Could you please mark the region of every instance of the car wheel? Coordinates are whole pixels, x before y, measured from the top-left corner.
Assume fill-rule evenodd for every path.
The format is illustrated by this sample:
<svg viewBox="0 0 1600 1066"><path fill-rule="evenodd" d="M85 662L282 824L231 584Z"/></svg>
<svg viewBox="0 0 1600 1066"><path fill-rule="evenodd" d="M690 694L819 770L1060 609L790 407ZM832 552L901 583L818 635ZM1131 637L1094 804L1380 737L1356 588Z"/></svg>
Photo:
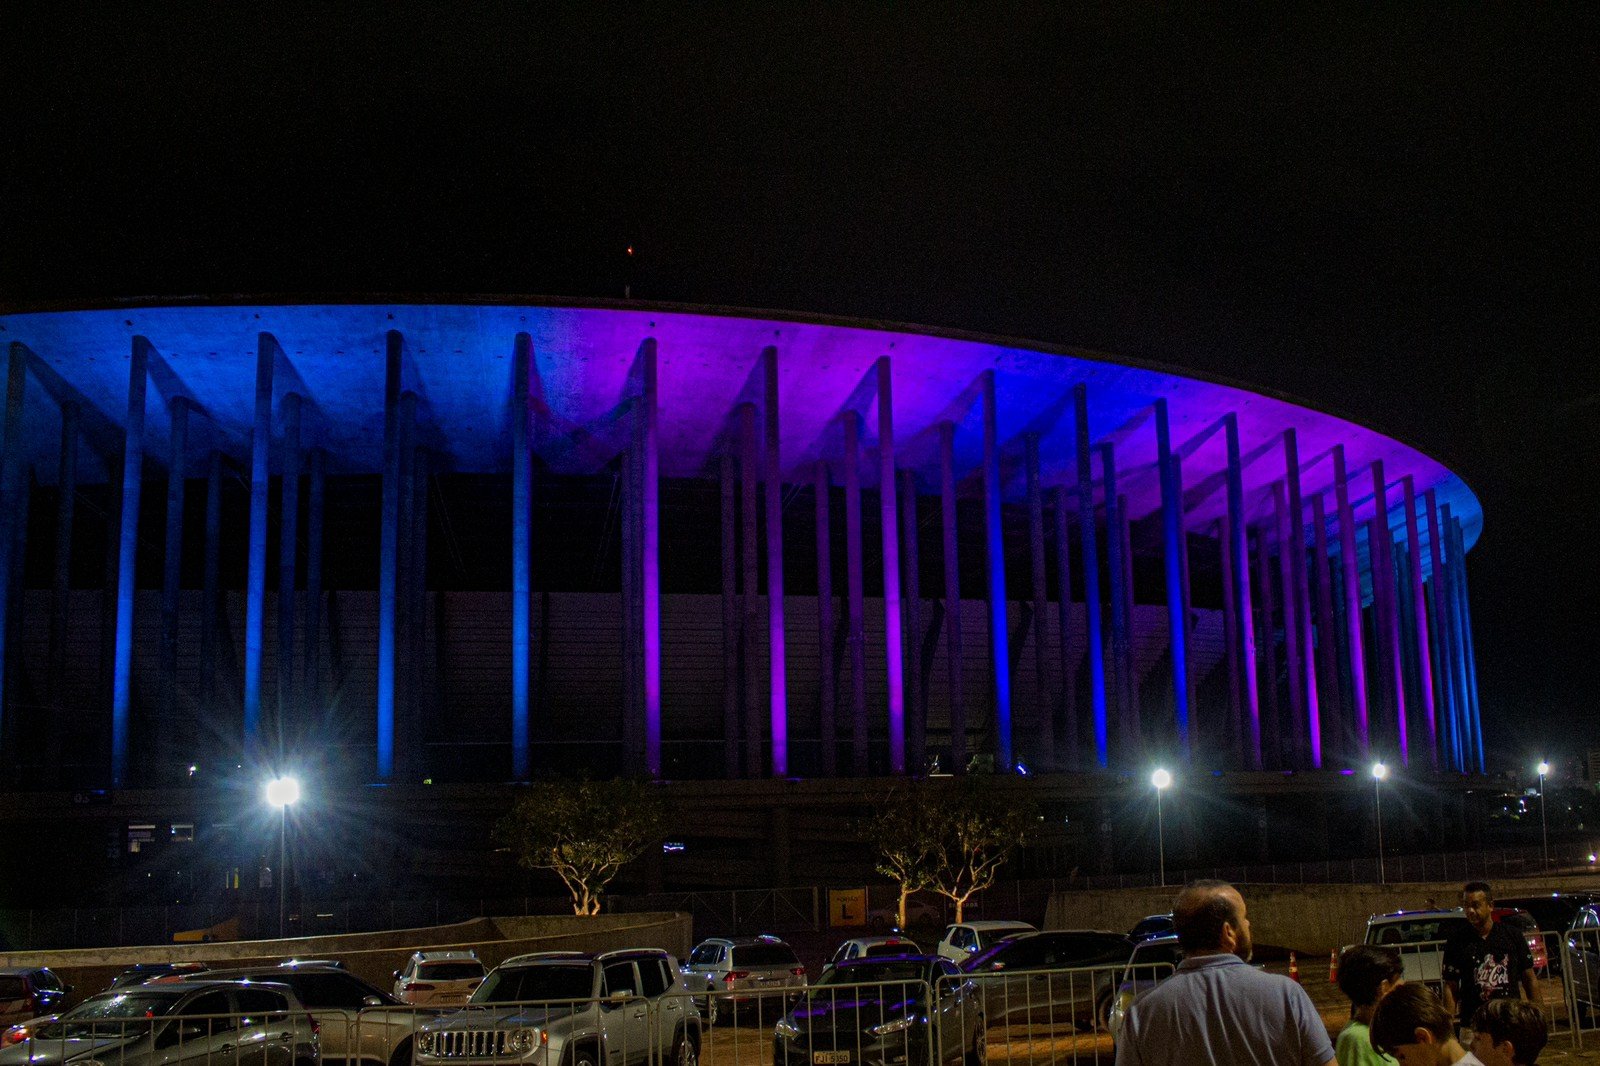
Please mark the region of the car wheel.
<svg viewBox="0 0 1600 1066"><path fill-rule="evenodd" d="M1109 989L1097 1000L1094 1018L1096 1030L1102 1032L1110 1033L1110 1016L1114 1001L1114 995Z"/></svg>
<svg viewBox="0 0 1600 1066"><path fill-rule="evenodd" d="M396 1047L389 1059L389 1066L413 1066L413 1041L412 1037L407 1037Z"/></svg>
<svg viewBox="0 0 1600 1066"><path fill-rule="evenodd" d="M600 1058L597 1046L591 1041L586 1041L578 1045L570 1048L565 1058L565 1066L600 1066Z"/></svg>
<svg viewBox="0 0 1600 1066"><path fill-rule="evenodd" d="M698 1066L698 1046L687 1028L679 1029L673 1056L673 1066Z"/></svg>
<svg viewBox="0 0 1600 1066"><path fill-rule="evenodd" d="M985 1066L986 1054L986 1021L980 1016L977 1022L972 1039L971 1045L966 1054L966 1066Z"/></svg>

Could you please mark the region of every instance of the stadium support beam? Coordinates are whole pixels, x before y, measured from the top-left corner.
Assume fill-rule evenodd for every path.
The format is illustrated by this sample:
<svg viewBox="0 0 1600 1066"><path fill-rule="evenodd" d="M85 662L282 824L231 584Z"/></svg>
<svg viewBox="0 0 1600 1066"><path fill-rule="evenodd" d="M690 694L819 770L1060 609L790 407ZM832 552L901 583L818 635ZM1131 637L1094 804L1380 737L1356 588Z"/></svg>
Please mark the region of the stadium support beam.
<svg viewBox="0 0 1600 1066"><path fill-rule="evenodd" d="M1061 728L1057 734L1057 751L1061 755L1068 770L1080 770L1080 740L1076 701L1076 661L1072 654L1070 635L1071 629L1072 585L1069 536L1069 488L1063 485L1056 488L1054 502L1055 543L1058 577L1058 643L1061 701Z"/></svg>
<svg viewBox="0 0 1600 1066"><path fill-rule="evenodd" d="M188 413L189 401L180 395L169 403L170 424L161 609L160 658L158 681L158 705L162 719L169 726L157 730L158 771L164 780L173 751L173 725L177 720L177 690L178 634L185 491Z"/></svg>
<svg viewBox="0 0 1600 1066"><path fill-rule="evenodd" d="M199 659L200 700L203 707L216 707L220 695L216 680L217 650L220 634L221 591L220 587L221 509L223 453L214 447L209 453L207 467L205 525Z"/></svg>
<svg viewBox="0 0 1600 1066"><path fill-rule="evenodd" d="M531 775L530 718L531 640L532 636L531 539L532 471L529 389L532 377L533 357L531 335L520 331L514 338L511 407L512 478L511 559L512 598L511 675L512 778L526 781Z"/></svg>
<svg viewBox="0 0 1600 1066"><path fill-rule="evenodd" d="M1465 662L1467 672L1473 759L1472 764L1481 775L1485 770L1485 759L1475 655L1463 527L1457 518L1453 525L1453 542L1458 573L1458 590L1465 646Z"/></svg>
<svg viewBox="0 0 1600 1066"><path fill-rule="evenodd" d="M895 460L891 364L888 356L881 356L876 363L878 414L880 517L882 548L887 699L887 721L890 773L898 776L906 773L906 742L904 664Z"/></svg>
<svg viewBox="0 0 1600 1066"><path fill-rule="evenodd" d="M1036 719L1036 747L1032 756L1044 768L1053 768L1056 764L1052 699L1047 681L1048 654L1047 595L1045 564L1044 508L1040 476L1039 435L1031 432L1024 436L1024 457L1030 564L1030 586L1033 614L1032 634L1034 647L1035 681L1034 711Z"/></svg>
<svg viewBox="0 0 1600 1066"><path fill-rule="evenodd" d="M1433 636L1435 681L1437 690L1436 702L1440 710L1440 738L1441 758L1445 769L1460 770L1464 768L1458 756L1456 745L1457 729L1455 694L1453 680L1450 636L1445 593L1448 584L1443 565L1444 550L1441 536L1440 515L1434 490L1430 489L1424 493L1424 506L1427 517L1429 547L1431 600L1433 624L1430 632Z"/></svg>
<svg viewBox="0 0 1600 1066"><path fill-rule="evenodd" d="M323 590L323 530L325 499L325 453L321 447L313 447L308 454L308 484L306 538L306 587L304 637L305 641L304 666L301 689L307 710L319 736L327 736L328 717L322 703L320 640Z"/></svg>
<svg viewBox="0 0 1600 1066"><path fill-rule="evenodd" d="M1002 517L1001 481L994 370L982 371L981 390L983 433L983 472L987 592L989 623L990 668L993 699L993 721L995 744L995 772L1008 774L1013 770L1011 685Z"/></svg>
<svg viewBox="0 0 1600 1066"><path fill-rule="evenodd" d="M962 618L959 576L956 487L954 472L954 424L943 420L939 425L942 554L946 617L945 622L950 724L951 773L959 775L966 771L966 715L963 690L962 637Z"/></svg>
<svg viewBox="0 0 1600 1066"><path fill-rule="evenodd" d="M1231 545L1231 525L1226 516L1216 522L1219 551L1224 631L1224 652L1227 663L1229 690L1229 717L1231 750L1237 765L1244 765L1247 730L1244 725L1245 712L1242 701L1241 656L1233 574L1233 555Z"/></svg>
<svg viewBox="0 0 1600 1066"><path fill-rule="evenodd" d="M784 778L788 773L787 689L782 536L782 474L780 448L778 360L777 348L769 346L762 351L764 387L764 447L769 635L769 725L771 740L771 772L774 777Z"/></svg>
<svg viewBox="0 0 1600 1066"><path fill-rule="evenodd" d="M1354 515L1349 496L1349 488L1344 445L1335 446L1333 454L1335 489L1338 515L1341 565L1343 581L1352 702L1360 757L1364 760L1371 756L1370 698L1363 638L1362 602Z"/></svg>
<svg viewBox="0 0 1600 1066"><path fill-rule="evenodd" d="M899 498L903 544L902 562L908 655L908 669L906 673L907 721L906 737L908 769L919 776L926 772L926 721L927 699L922 677L922 625L920 583L920 555L917 493L914 474L909 469L901 472Z"/></svg>
<svg viewBox="0 0 1600 1066"><path fill-rule="evenodd" d="M150 343L142 335L133 337L123 460L113 671L112 738L112 787L129 785L132 696L132 674L136 557L144 446ZM272 343L266 348L270 367ZM11 462L10 448L6 460Z"/></svg>
<svg viewBox="0 0 1600 1066"><path fill-rule="evenodd" d="M66 401L60 407L61 423L60 452L58 458L58 497L55 527L55 550L47 663L47 673L51 721L46 735L50 766L60 765L67 702L65 693L67 628L70 606L71 553L75 523L80 425L81 411L76 401Z"/></svg>
<svg viewBox="0 0 1600 1066"><path fill-rule="evenodd" d="M1381 607L1382 643L1387 661L1388 685L1392 697L1400 759L1403 765L1409 765L1409 729L1395 571L1392 557L1393 543L1389 522L1389 510L1382 461L1377 459L1372 465L1372 475L1375 510L1374 528L1379 539L1368 548L1376 598L1381 595Z"/></svg>
<svg viewBox="0 0 1600 1066"><path fill-rule="evenodd" d="M1227 454L1227 481L1229 533L1235 606L1236 646L1239 652L1242 704L1247 731L1246 755L1248 769L1262 769L1261 715L1257 682L1255 638L1251 604L1251 584L1249 566L1249 543L1246 522L1240 442L1236 413L1230 412L1224 417Z"/></svg>
<svg viewBox="0 0 1600 1066"><path fill-rule="evenodd" d="M1310 767L1320 769L1323 761L1321 715L1317 678L1317 664L1309 576L1304 543L1305 513L1296 429L1290 428L1284 432L1287 502L1291 536L1291 555L1295 613L1294 624L1297 635L1298 676L1304 692L1303 705Z"/></svg>
<svg viewBox="0 0 1600 1066"><path fill-rule="evenodd" d="M739 613L737 599L738 556L737 543L737 485L734 467L733 442L730 434L724 440L719 462L720 502L720 542L723 674L723 731L725 776L731 780L740 777L739 720Z"/></svg>
<svg viewBox="0 0 1600 1066"><path fill-rule="evenodd" d="M377 756L376 772L380 782L393 778L395 766L396 633L400 520L401 462L400 401L403 336L392 329L386 335L383 459L380 536L377 696L376 716Z"/></svg>
<svg viewBox="0 0 1600 1066"><path fill-rule="evenodd" d="M1183 559L1183 525L1181 477L1171 446L1168 406L1166 398L1155 400L1158 466L1161 488L1164 573L1168 608L1169 652L1172 680L1174 721L1181 759L1187 764L1191 757L1189 670L1187 648L1187 597Z"/></svg>
<svg viewBox="0 0 1600 1066"><path fill-rule="evenodd" d="M6 679L6 649L13 642L8 630L12 594L13 554L21 550L22 532L17 529L17 508L14 502L22 478L23 422L24 398L28 349L19 342L12 342L8 348L3 429L0 429L0 739L0 743L8 743L14 734L5 705ZM135 338L135 363L140 360L141 338ZM7 762L14 762L15 749L4 752Z"/></svg>
<svg viewBox="0 0 1600 1066"><path fill-rule="evenodd" d="M1116 750L1124 761L1135 758L1130 700L1129 639L1125 583L1126 572L1114 450L1112 443L1104 443L1096 447L1101 459L1105 515L1105 529L1109 583L1109 598L1112 696L1116 707Z"/></svg>
<svg viewBox="0 0 1600 1066"><path fill-rule="evenodd" d="M1262 739L1265 768L1278 769L1283 767L1278 696L1276 681L1276 647L1273 619L1276 605L1270 565L1270 546L1267 528L1264 524L1257 528L1255 541L1257 565L1255 591L1261 607L1255 616L1258 663L1258 681L1261 698ZM1274 484L1275 495L1281 495L1281 485Z"/></svg>
<svg viewBox="0 0 1600 1066"><path fill-rule="evenodd" d="M660 778L662 771L661 653L662 649L660 568L660 504L657 345L655 339L645 339L640 348L643 376L642 442L640 506L641 510L640 547L642 558L642 576L641 585L644 723L644 772L653 779Z"/></svg>
<svg viewBox="0 0 1600 1066"><path fill-rule="evenodd" d="M416 417L417 395L408 389L401 392L399 407L399 448L400 454L397 537L397 581L394 631L395 649L395 699L396 719L394 753L395 772L404 780L417 769L419 670L413 642L415 628L422 623L416 593L415 538L417 507L417 462L418 458ZM281 722L279 728L280 744L283 731Z"/></svg>
<svg viewBox="0 0 1600 1066"><path fill-rule="evenodd" d="M1074 386L1074 395L1079 518L1085 594L1086 634L1096 765L1104 770L1109 760L1108 743L1106 683L1102 623L1100 571L1096 538L1091 442L1086 384Z"/></svg>
<svg viewBox="0 0 1600 1066"><path fill-rule="evenodd" d="M1406 514L1407 556L1408 560L1417 667L1423 718L1426 725L1429 769L1439 769L1437 717L1433 688L1430 633L1421 563L1421 550L1414 479L1408 474L1403 480L1404 503Z"/></svg>
<svg viewBox="0 0 1600 1066"><path fill-rule="evenodd" d="M821 748L819 764L822 777L837 776L837 681L835 676L833 647L835 623L833 589L830 503L831 499L831 481L826 460L818 459L814 465L814 496L816 539L819 695L819 728Z"/></svg>
<svg viewBox="0 0 1600 1066"><path fill-rule="evenodd" d="M759 610L758 565L758 457L759 443L756 406L746 401L738 407L738 424L740 443L740 474L742 593L741 608L741 658L743 676L745 759L744 776L754 778L762 775L762 748L763 736L755 661L756 655L756 629Z"/></svg>
<svg viewBox="0 0 1600 1066"><path fill-rule="evenodd" d="M280 539L277 620L276 679L279 731L281 737L290 727L301 728L302 709L297 699L295 680L295 634L296 612L295 593L298 540L299 485L302 465L301 437L303 404L300 395L290 391L280 402L283 431L283 442L280 484Z"/></svg>
<svg viewBox="0 0 1600 1066"><path fill-rule="evenodd" d="M1298 768L1304 765L1309 746L1306 727L1300 637L1298 622L1299 598L1293 556L1303 545L1298 523L1294 522L1289 510L1285 483L1279 482L1273 487L1274 513L1278 546L1279 580L1282 591L1282 612L1288 685L1290 720L1287 768Z"/></svg>
<svg viewBox="0 0 1600 1066"><path fill-rule="evenodd" d="M1336 727L1339 707L1334 616L1324 494L1319 491L1311 496L1313 531L1313 555L1316 565L1317 594L1316 599L1316 648L1317 684L1320 690L1319 699L1320 746L1323 756L1344 754L1339 748L1341 734Z"/></svg>
<svg viewBox="0 0 1600 1066"><path fill-rule="evenodd" d="M866 709L863 562L859 463L860 417L855 411L845 411L844 416L844 476L846 519L847 603L847 643L851 675L852 773L859 777L867 776L869 727Z"/></svg>

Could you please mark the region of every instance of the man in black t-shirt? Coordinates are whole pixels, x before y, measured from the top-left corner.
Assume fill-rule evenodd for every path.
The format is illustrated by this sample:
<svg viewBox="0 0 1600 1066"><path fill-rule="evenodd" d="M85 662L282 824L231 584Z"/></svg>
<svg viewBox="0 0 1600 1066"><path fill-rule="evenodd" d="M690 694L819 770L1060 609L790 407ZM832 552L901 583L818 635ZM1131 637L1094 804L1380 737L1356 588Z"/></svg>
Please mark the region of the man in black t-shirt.
<svg viewBox="0 0 1600 1066"><path fill-rule="evenodd" d="M1468 1025L1480 1006L1493 999L1522 995L1536 1005L1540 1003L1531 950L1524 935L1507 925L1494 920L1491 887L1485 882L1470 882L1463 887L1461 900L1468 927L1451 935L1445 942L1441 967L1446 1008L1456 1012L1461 1025Z"/></svg>

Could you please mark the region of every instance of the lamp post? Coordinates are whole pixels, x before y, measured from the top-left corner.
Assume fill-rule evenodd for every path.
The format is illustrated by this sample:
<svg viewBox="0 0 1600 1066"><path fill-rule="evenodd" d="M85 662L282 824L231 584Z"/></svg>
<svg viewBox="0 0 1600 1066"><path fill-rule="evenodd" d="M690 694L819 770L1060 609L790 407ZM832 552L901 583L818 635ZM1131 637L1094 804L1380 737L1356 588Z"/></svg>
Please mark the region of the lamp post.
<svg viewBox="0 0 1600 1066"><path fill-rule="evenodd" d="M1536 767L1539 779L1539 798L1541 821L1542 855L1543 866L1548 870L1549 864L1547 822L1545 804L1545 780L1550 770L1549 764L1545 761L1541 760Z"/></svg>
<svg viewBox="0 0 1600 1066"><path fill-rule="evenodd" d="M279 809L280 821L278 884L278 936L281 940L286 935L286 889L287 885L286 848L287 809L300 798L300 783L292 776L281 776L268 782L265 792L267 802Z"/></svg>
<svg viewBox="0 0 1600 1066"><path fill-rule="evenodd" d="M1377 840L1377 849L1379 880L1381 885L1386 882L1384 866L1384 859L1382 829L1381 798L1381 785L1388 775L1388 769L1383 762L1376 762L1371 769L1371 773L1374 780L1374 788Z"/></svg>
<svg viewBox="0 0 1600 1066"><path fill-rule="evenodd" d="M1162 805L1162 794L1172 783L1172 775L1163 768L1158 768L1151 775L1150 782L1155 790L1158 827L1158 863L1160 886L1165 888L1164 849L1164 831Z"/></svg>

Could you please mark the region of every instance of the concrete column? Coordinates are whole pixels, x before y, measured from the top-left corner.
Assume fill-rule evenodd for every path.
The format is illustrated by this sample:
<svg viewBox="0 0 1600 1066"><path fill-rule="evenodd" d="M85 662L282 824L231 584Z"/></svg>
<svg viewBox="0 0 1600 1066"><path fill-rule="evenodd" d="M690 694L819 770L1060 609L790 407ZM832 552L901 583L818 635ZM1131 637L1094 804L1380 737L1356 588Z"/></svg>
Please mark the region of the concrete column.
<svg viewBox="0 0 1600 1066"><path fill-rule="evenodd" d="M1370 714L1368 682L1363 641L1362 603L1356 542L1356 527L1350 500L1344 446L1336 445L1333 454L1335 487L1339 526L1341 563L1343 582L1352 701L1360 756L1366 760L1371 754Z"/></svg>
<svg viewBox="0 0 1600 1066"><path fill-rule="evenodd" d="M740 487L742 522L742 597L741 658L744 670L745 732L745 776L753 778L763 776L764 766L762 755L763 735L761 700L757 684L755 640L759 614L758 531L759 439L757 425L757 412L754 404L744 403L738 409L741 442Z"/></svg>
<svg viewBox="0 0 1600 1066"><path fill-rule="evenodd" d="M216 680L216 651L220 627L221 593L219 576L220 564L222 467L223 457L220 451L214 449L209 453L207 472L200 645L199 653L200 697L202 704L209 712L218 705L220 695Z"/></svg>
<svg viewBox="0 0 1600 1066"><path fill-rule="evenodd" d="M1126 574L1120 505L1113 445L1108 443L1097 446L1101 459L1106 515L1105 523L1109 588L1112 699L1116 707L1118 755L1125 761L1135 758L1130 698L1129 639L1125 582Z"/></svg>
<svg viewBox="0 0 1600 1066"><path fill-rule="evenodd" d="M7 612L10 616L8 627L14 654L20 655L20 641L16 635L21 632L23 621L23 598L27 537L35 476L32 463L23 462L19 474L17 490L12 499L11 508L13 512L10 542L10 565L9 586L17 593L11 597ZM18 699L13 716L5 731L7 739L0 743L0 751L10 750L13 757L8 760L13 770L24 770L27 766L19 759L26 744L31 744L27 721L33 717L20 701L21 692L14 692ZM20 685L13 681L13 690L20 689Z"/></svg>
<svg viewBox="0 0 1600 1066"><path fill-rule="evenodd" d="M418 689L413 643L414 627L421 624L414 588L415 574L415 519L417 508L417 487L416 394L409 389L401 393L399 404L399 440L400 464L397 519L397 542L394 683L396 718L394 750L396 772L403 778L412 776L418 768ZM280 747L282 742L282 722L278 727Z"/></svg>
<svg viewBox="0 0 1600 1066"><path fill-rule="evenodd" d="M1468 701L1472 764L1480 774L1485 772L1485 758L1471 616L1464 536L1460 520L1456 519L1453 524L1458 596L1461 615L1468 688Z"/></svg>
<svg viewBox="0 0 1600 1066"><path fill-rule="evenodd" d="M289 392L281 402L284 438L280 482L280 542L277 608L278 637L276 665L278 714L281 732L291 725L298 727L302 718L294 685L296 608L295 595L298 534L299 487L301 469L301 397Z"/></svg>
<svg viewBox="0 0 1600 1066"><path fill-rule="evenodd" d="M902 630L898 525L897 514L891 367L888 357L880 357L876 365L878 409L880 508L882 539L889 757L891 775L902 775L906 772L904 682L904 652Z"/></svg>
<svg viewBox="0 0 1600 1066"><path fill-rule="evenodd" d="M641 346L644 380L640 502L642 571L641 585L643 622L644 771L650 778L659 779L662 773L661 644L660 533L657 347L654 339L647 339ZM770 416L772 432L776 430L776 414ZM781 593L776 599L781 620Z"/></svg>
<svg viewBox="0 0 1600 1066"><path fill-rule="evenodd" d="M136 557L145 428L148 359L152 347L145 338L136 336L133 341L122 474L122 497L117 578L116 630L113 673L112 737L112 787L129 785L129 756L132 701L132 667Z"/></svg>
<svg viewBox="0 0 1600 1066"><path fill-rule="evenodd" d="M1469 701L1464 663L1464 647L1458 599L1458 579L1453 538L1453 521L1449 504L1439 507L1443 558L1442 568L1444 609L1443 622L1449 647L1448 666L1453 708L1452 729L1456 761L1460 770L1465 771L1471 768L1471 739Z"/></svg>
<svg viewBox="0 0 1600 1066"><path fill-rule="evenodd" d="M1034 622L1033 626L1035 661L1035 694L1034 707L1037 724L1037 747L1031 756L1042 767L1052 767L1056 764L1052 701L1047 682L1048 651L1047 596L1043 503L1039 464L1039 439L1037 434L1031 433L1024 436L1026 493L1027 499L1030 560L1030 577Z"/></svg>
<svg viewBox="0 0 1600 1066"><path fill-rule="evenodd" d="M1256 532L1256 591L1259 607L1255 614L1260 693L1262 698L1261 717L1265 769L1284 769L1281 727L1276 679L1276 645L1273 620L1276 608L1270 561L1270 547L1267 530L1263 525Z"/></svg>
<svg viewBox="0 0 1600 1066"><path fill-rule="evenodd" d="M986 566L989 622L990 665L994 703L995 769L997 773L1009 773L1013 771L1011 686L1007 605L1004 560L1000 470L994 371L985 370L981 380L982 392Z"/></svg>
<svg viewBox="0 0 1600 1066"><path fill-rule="evenodd" d="M1169 659L1172 675L1174 719L1181 759L1186 763L1191 759L1189 671L1187 661L1187 617L1183 559L1183 509L1180 477L1171 446L1167 400L1160 398L1155 401L1156 426L1158 450L1158 472L1161 480L1163 557L1168 611Z"/></svg>
<svg viewBox="0 0 1600 1066"><path fill-rule="evenodd" d="M831 554L831 480L826 461L818 460L814 466L818 604L819 728L821 746L819 766L823 777L837 776L837 736L836 713L837 681L834 669L833 640L835 626Z"/></svg>
<svg viewBox="0 0 1600 1066"><path fill-rule="evenodd" d="M1229 535L1231 543L1233 588L1235 605L1236 643L1239 653L1242 705L1249 736L1246 752L1249 769L1262 769L1261 719L1256 671L1256 652L1251 600L1248 539L1244 509L1242 463L1236 414L1230 412L1224 417L1228 462L1227 478Z"/></svg>
<svg viewBox="0 0 1600 1066"><path fill-rule="evenodd" d="M1129 730L1132 750L1136 757L1142 754L1143 746L1141 719L1141 683L1134 646L1134 585L1130 511L1125 494L1119 492L1117 509L1123 574L1122 589L1124 601L1124 616L1127 621L1127 638L1125 648L1125 676L1127 680L1126 690L1129 706Z"/></svg>
<svg viewBox="0 0 1600 1066"><path fill-rule="evenodd" d="M1289 514L1284 484L1280 482L1274 485L1273 491L1276 532L1279 549L1279 586L1282 591L1282 613L1288 682L1289 724L1290 741L1285 766L1296 768L1306 765L1309 747L1307 742L1300 638L1298 623L1298 599L1295 581L1296 571L1292 558L1300 547L1299 525Z"/></svg>
<svg viewBox="0 0 1600 1066"><path fill-rule="evenodd" d="M907 764L910 772L919 775L926 772L926 722L927 700L922 673L923 622L921 612L918 504L914 474L909 469L901 473L902 482L899 494L903 551L904 592L907 628L907 661L906 684L907 706Z"/></svg>
<svg viewBox="0 0 1600 1066"><path fill-rule="evenodd" d="M13 554L20 540L16 502L22 478L23 419L27 348L20 343L14 342L9 346L6 379L4 424L0 431L0 493L0 739L0 744L8 743L15 734L10 724L8 710L5 705L6 681L6 652L13 642L8 631L11 613L10 606L13 593ZM141 340L136 338L134 359L138 362ZM4 751L7 764L12 762L13 751Z"/></svg>
<svg viewBox="0 0 1600 1066"><path fill-rule="evenodd" d="M964 774L966 763L966 720L963 687L962 652L962 618L959 579L957 521L953 449L954 425L945 420L939 424L939 445L941 476L941 521L946 624L946 646L948 677L951 760L950 771L955 774Z"/></svg>
<svg viewBox="0 0 1600 1066"><path fill-rule="evenodd" d="M1245 752L1248 730L1245 725L1246 714L1242 699L1241 654L1233 572L1233 557L1230 522L1225 518L1217 521L1216 538L1219 544L1220 570L1222 589L1225 655L1229 686L1229 717L1231 749L1237 764L1242 766L1247 764Z"/></svg>
<svg viewBox="0 0 1600 1066"><path fill-rule="evenodd" d="M1392 554L1393 545L1389 522L1386 489L1381 461L1374 461L1372 468L1376 527L1379 534L1379 545L1371 553L1375 595L1380 577L1382 585L1381 642L1386 651L1388 684L1392 693L1401 764L1409 765L1409 736L1403 661L1397 606L1396 583Z"/></svg>
<svg viewBox="0 0 1600 1066"><path fill-rule="evenodd" d="M1320 702L1317 681L1317 663L1308 570L1304 542L1304 507L1296 430L1290 428L1285 431L1286 483L1288 511L1291 525L1294 628L1297 634L1298 674L1304 693L1305 731L1308 739L1307 750L1312 768L1321 768L1323 758Z"/></svg>
<svg viewBox="0 0 1600 1066"><path fill-rule="evenodd" d="M736 483L734 471L733 444L730 439L724 445L719 461L720 494L722 639L723 665L723 729L725 777L731 780L740 777L739 740L739 616L736 587L738 566Z"/></svg>
<svg viewBox="0 0 1600 1066"><path fill-rule="evenodd" d="M1058 578L1058 636L1061 683L1061 727L1058 737L1058 750L1064 755L1064 768L1071 770L1080 770L1080 737L1076 703L1076 660L1072 653L1070 636L1071 624L1072 585L1069 537L1069 488L1063 485L1056 489L1054 503L1055 537Z"/></svg>
<svg viewBox="0 0 1600 1066"><path fill-rule="evenodd" d="M304 628L305 642L302 690L306 708L320 736L326 734L328 722L327 708L323 705L320 673L323 583L323 536L325 493L325 452L319 447L310 450L308 479L305 622Z"/></svg>
<svg viewBox="0 0 1600 1066"><path fill-rule="evenodd" d="M1100 571L1096 539L1090 434L1086 385L1080 384L1074 387L1080 536L1083 561L1086 619L1086 642L1089 665L1090 690L1097 765L1102 769L1109 765L1105 668L1102 629Z"/></svg>
<svg viewBox="0 0 1600 1066"><path fill-rule="evenodd" d="M638 617L640 562L638 526L638 435L635 421L632 444L618 457L621 498L619 563L620 567L620 639L623 692L621 726L623 764L625 775L636 778L642 771L643 754L641 682L642 676L639 635L635 622Z"/></svg>
<svg viewBox="0 0 1600 1066"><path fill-rule="evenodd" d="M77 488L77 460L80 429L80 410L77 404L69 401L61 406L62 429L58 461L58 503L55 526L55 551L47 664L48 689L50 696L50 725L46 732L47 766L60 766L65 718L67 707L65 689L67 624L69 619L71 561Z"/></svg>
<svg viewBox="0 0 1600 1066"><path fill-rule="evenodd" d="M380 538L377 699L377 776L383 782L393 777L395 762L396 629L398 602L398 580L401 474L400 412L402 334L392 330L386 334L384 413L384 438ZM514 759L526 746L514 750Z"/></svg>
<svg viewBox="0 0 1600 1066"><path fill-rule="evenodd" d="M158 703L164 728L158 728L156 736L158 781L171 777L172 742L175 738L177 715L177 687L178 635L186 467L188 401L179 396L170 403L170 425L160 640L161 658L158 683Z"/></svg>
<svg viewBox="0 0 1600 1066"><path fill-rule="evenodd" d="M1421 550L1414 484L1412 477L1408 475L1403 480L1407 543L1412 611L1415 621L1416 658L1423 716L1426 725L1429 767L1435 770L1439 769L1438 728L1433 686L1430 633L1421 563Z"/></svg>
<svg viewBox="0 0 1600 1066"><path fill-rule="evenodd" d="M1436 690L1435 700L1439 711L1439 737L1442 760L1445 769L1459 770L1463 768L1456 751L1455 706L1449 638L1450 630L1447 619L1444 591L1446 584L1443 562L1443 551L1439 511L1434 490L1424 492L1424 506L1427 518L1429 545L1431 606L1433 623L1431 627L1434 678Z"/></svg>
<svg viewBox="0 0 1600 1066"><path fill-rule="evenodd" d="M1338 692L1338 675L1331 576L1324 496L1321 492L1312 494L1313 552L1316 568L1317 593L1316 602L1316 670L1319 693L1319 732L1323 757L1343 755L1339 741L1342 734L1338 726L1340 703Z"/></svg>
<svg viewBox="0 0 1600 1066"><path fill-rule="evenodd" d="M852 770L856 777L865 777L868 770L869 730L865 697L865 659L863 557L859 463L860 418L854 411L844 413L844 478L845 486L848 626L847 639L851 676Z"/></svg>
<svg viewBox="0 0 1600 1066"><path fill-rule="evenodd" d="M530 334L519 332L514 338L511 392L512 483L511 558L512 609L511 674L512 778L527 781L531 775L530 692L532 643L531 534L532 474L529 389L533 368L533 353Z"/></svg>

